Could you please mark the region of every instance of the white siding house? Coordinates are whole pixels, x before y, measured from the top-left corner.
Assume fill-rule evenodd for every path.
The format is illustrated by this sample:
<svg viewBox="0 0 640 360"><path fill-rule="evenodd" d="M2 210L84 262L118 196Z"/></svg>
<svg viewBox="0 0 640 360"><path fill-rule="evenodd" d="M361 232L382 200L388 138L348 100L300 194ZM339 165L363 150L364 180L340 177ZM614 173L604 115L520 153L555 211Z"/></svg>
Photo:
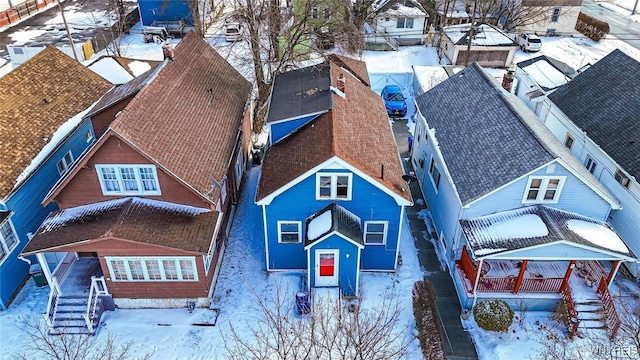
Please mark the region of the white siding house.
<svg viewBox="0 0 640 360"><path fill-rule="evenodd" d="M425 10L416 0L381 0L373 5L376 14L375 23L375 31L380 35L387 35L393 38L401 45L411 45L423 42L423 35L426 29L426 20L428 16Z"/></svg>

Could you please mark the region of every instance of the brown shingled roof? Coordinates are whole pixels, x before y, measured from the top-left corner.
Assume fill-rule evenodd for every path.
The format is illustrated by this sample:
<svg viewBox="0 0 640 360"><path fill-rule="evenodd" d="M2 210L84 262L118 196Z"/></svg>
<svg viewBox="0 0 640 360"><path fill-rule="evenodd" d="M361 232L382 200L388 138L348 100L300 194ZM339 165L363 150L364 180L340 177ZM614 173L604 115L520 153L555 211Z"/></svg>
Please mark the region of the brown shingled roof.
<svg viewBox="0 0 640 360"><path fill-rule="evenodd" d="M255 201L259 201L332 156L336 156L362 171L384 186L407 200L412 201L406 182L402 179L403 169L384 105L380 97L333 61L330 65L332 85L336 86L336 80L342 72L345 76L345 99L333 93L334 108L306 125L284 140L271 146L266 152ZM381 174L384 165L384 178Z"/></svg>
<svg viewBox="0 0 640 360"><path fill-rule="evenodd" d="M361 81L366 85L371 86L367 68L365 62L336 54L329 55L329 60L333 62L339 66L344 68L350 71Z"/></svg>
<svg viewBox="0 0 640 360"><path fill-rule="evenodd" d="M144 153L186 183L203 193L211 188L211 176L219 180L225 175L235 146L245 107L251 91L251 84L245 79L207 43L192 31L184 37L175 50L175 61L167 60L154 79L141 90L109 127L133 144Z"/></svg>
<svg viewBox="0 0 640 360"><path fill-rule="evenodd" d="M47 143L43 138L50 139L55 131L69 119L87 108L111 88L112 84L59 50L52 45L45 49L0 79L0 153L0 198L8 196L16 184L17 178L43 148Z"/></svg>
<svg viewBox="0 0 640 360"><path fill-rule="evenodd" d="M36 234L23 250L23 254L31 254L58 248L81 242L111 237L206 254L215 234L219 213L205 209L140 198L121 198L102 202L65 209L51 214L43 223Z"/></svg>

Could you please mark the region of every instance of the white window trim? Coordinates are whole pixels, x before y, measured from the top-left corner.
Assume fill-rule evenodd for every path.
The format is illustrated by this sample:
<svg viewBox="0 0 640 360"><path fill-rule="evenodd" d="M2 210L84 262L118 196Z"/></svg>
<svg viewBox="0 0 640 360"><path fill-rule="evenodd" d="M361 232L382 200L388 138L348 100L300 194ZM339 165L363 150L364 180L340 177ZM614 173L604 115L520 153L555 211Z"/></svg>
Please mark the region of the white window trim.
<svg viewBox="0 0 640 360"><path fill-rule="evenodd" d="M567 133L565 137L564 144L569 150L572 150L575 140L574 136L569 133Z"/></svg>
<svg viewBox="0 0 640 360"><path fill-rule="evenodd" d="M429 177L434 187L435 192L438 193L439 189L439 185L442 180L442 173L439 168L436 162L434 157L431 157L428 170L430 176ZM434 180L434 176L432 170L434 167L438 172L438 180L437 183L435 178Z"/></svg>
<svg viewBox="0 0 640 360"><path fill-rule="evenodd" d="M388 232L388 222L386 221L365 221L364 226L364 241L365 245L379 246L380 245L386 245L387 236ZM383 240L381 243L375 242L376 243L371 243L367 242L367 236L366 236L368 232L367 229L369 224L380 224L384 225L383 236Z"/></svg>
<svg viewBox="0 0 640 360"><path fill-rule="evenodd" d="M56 163L56 168L58 171L60 176L61 176L68 172L72 165L74 161L74 158L71 150L68 151L68 152L64 154L60 160ZM68 164L65 159L67 155L69 155L71 159L71 160ZM63 167L62 172L59 166L61 163L62 169Z"/></svg>
<svg viewBox="0 0 640 360"><path fill-rule="evenodd" d="M522 200L522 204L545 203L558 203L561 193L567 176L530 176L527 183ZM544 200L544 194L546 193L549 183L551 179L555 179L559 180L558 186L554 195L554 199L548 200ZM527 199L530 189L532 183L534 179L538 179L542 180L538 193L537 198L532 200Z"/></svg>
<svg viewBox="0 0 640 360"><path fill-rule="evenodd" d="M100 164L95 166L97 175L103 195L107 196L114 195L112 196L127 195L161 195L160 183L155 165L117 164ZM136 180L138 184L138 191L127 191L126 192L120 169L123 168L134 168L135 170ZM120 189L119 191L108 191L101 173L102 168L114 168L117 179ZM143 185L142 179L140 178L140 174L139 170L142 168L151 168L157 187L158 191L145 191Z"/></svg>
<svg viewBox="0 0 640 360"><path fill-rule="evenodd" d="M236 184L236 190L239 189L243 175L244 164L243 157L243 153L241 149L238 153L235 166L235 172L236 180L235 178Z"/></svg>
<svg viewBox="0 0 640 360"><path fill-rule="evenodd" d="M595 172L596 167L597 169L598 163L594 158L589 155L587 155L586 159L585 166L589 172L591 172L593 175Z"/></svg>
<svg viewBox="0 0 640 360"><path fill-rule="evenodd" d="M550 21L548 22L552 23L556 23L560 21L560 19L562 11L562 7L554 7L551 12ZM557 9L557 13L556 20L554 20L554 14L556 11Z"/></svg>
<svg viewBox="0 0 640 360"><path fill-rule="evenodd" d="M220 187L221 189L221 201L223 205L226 201L227 195L227 181L226 181L222 183Z"/></svg>
<svg viewBox="0 0 640 360"><path fill-rule="evenodd" d="M320 172L316 174L316 200L336 200L349 201L352 199L353 177L353 173L338 173ZM345 176L348 178L347 195L345 198L337 198L337 176ZM331 177L331 196L327 197L320 197L320 181L321 177Z"/></svg>
<svg viewBox="0 0 640 360"><path fill-rule="evenodd" d="M277 221L277 229L278 237L277 235L278 243L283 244L298 244L302 242L302 225L301 221ZM282 237L281 226L284 224L293 224L297 225L298 229L298 241L294 242L288 241L282 241Z"/></svg>
<svg viewBox="0 0 640 360"><path fill-rule="evenodd" d="M5 253L5 257L2 259L0 259L0 265L10 256L11 252L17 248L20 243L20 238L19 238L15 229L11 221L9 216L4 222L0 223L0 228L6 225L8 225L10 228L16 241L11 249L9 249L3 236L0 232L0 245Z"/></svg>
<svg viewBox="0 0 640 360"><path fill-rule="evenodd" d="M87 132L85 134L85 139L87 143L91 142L94 138L94 135L92 131L91 130L87 130Z"/></svg>
<svg viewBox="0 0 640 360"><path fill-rule="evenodd" d="M105 257L109 272L110 277L112 282L178 282L198 282L198 276L197 265L194 257ZM133 280L130 268L129 261L141 261L142 269L144 275L144 279L137 280ZM112 265L112 261L123 261L125 268L127 280L120 280L116 278ZM161 275L161 279L150 279L145 261L157 261L159 269ZM194 279L183 279L182 272L180 265L180 260L187 260L191 262L194 275ZM179 279L166 279L166 275L164 268L163 261L174 261L178 278Z"/></svg>

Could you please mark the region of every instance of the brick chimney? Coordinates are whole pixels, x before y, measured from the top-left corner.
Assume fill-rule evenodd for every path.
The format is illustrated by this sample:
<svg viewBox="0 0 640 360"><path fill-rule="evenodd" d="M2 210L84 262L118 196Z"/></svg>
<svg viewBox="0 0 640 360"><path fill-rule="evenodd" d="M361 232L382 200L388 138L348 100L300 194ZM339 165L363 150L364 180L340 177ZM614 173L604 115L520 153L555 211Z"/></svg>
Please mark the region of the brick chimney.
<svg viewBox="0 0 640 360"><path fill-rule="evenodd" d="M505 73L503 77L502 86L506 91L510 93L514 79L514 72L513 70L509 70Z"/></svg>
<svg viewBox="0 0 640 360"><path fill-rule="evenodd" d="M162 45L163 57L165 60L168 59L173 61L174 59L174 50L172 45L167 43Z"/></svg>
<svg viewBox="0 0 640 360"><path fill-rule="evenodd" d="M346 81L343 73L340 73L340 74L337 80L337 89L341 91L343 93L345 93L345 81Z"/></svg>

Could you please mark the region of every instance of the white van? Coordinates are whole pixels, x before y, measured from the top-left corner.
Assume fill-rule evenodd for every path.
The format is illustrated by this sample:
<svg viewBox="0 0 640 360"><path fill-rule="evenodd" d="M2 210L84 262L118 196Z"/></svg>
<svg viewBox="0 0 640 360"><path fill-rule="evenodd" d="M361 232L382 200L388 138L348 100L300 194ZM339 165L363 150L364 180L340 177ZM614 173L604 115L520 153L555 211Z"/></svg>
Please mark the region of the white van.
<svg viewBox="0 0 640 360"><path fill-rule="evenodd" d="M234 42L237 41L242 40L242 25L238 23L230 23L226 25L225 35L225 39L230 42Z"/></svg>

